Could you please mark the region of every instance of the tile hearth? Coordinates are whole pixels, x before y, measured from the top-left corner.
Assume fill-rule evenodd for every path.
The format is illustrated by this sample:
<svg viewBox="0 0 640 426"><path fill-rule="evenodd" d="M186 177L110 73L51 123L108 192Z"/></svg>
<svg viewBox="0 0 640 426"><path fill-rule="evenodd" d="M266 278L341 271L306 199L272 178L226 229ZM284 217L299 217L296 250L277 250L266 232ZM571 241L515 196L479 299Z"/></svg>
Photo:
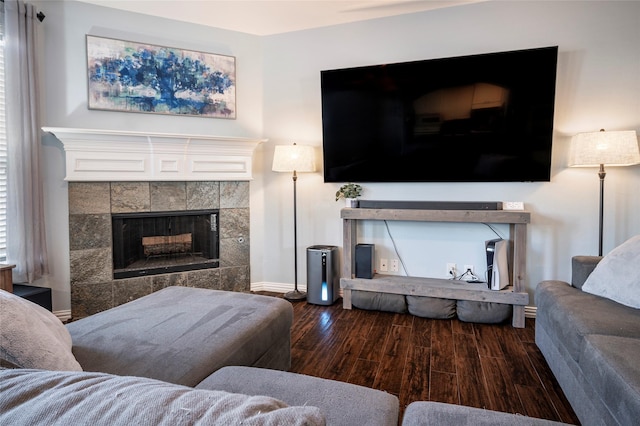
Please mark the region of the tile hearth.
<svg viewBox="0 0 640 426"><path fill-rule="evenodd" d="M69 182L69 213L71 300L72 317L78 318L90 315L130 301L171 285L185 286L238 291L250 291L249 242L249 181L185 181L153 182ZM112 239L112 214L121 213L220 209L220 267L216 268L123 279L113 279Z"/></svg>

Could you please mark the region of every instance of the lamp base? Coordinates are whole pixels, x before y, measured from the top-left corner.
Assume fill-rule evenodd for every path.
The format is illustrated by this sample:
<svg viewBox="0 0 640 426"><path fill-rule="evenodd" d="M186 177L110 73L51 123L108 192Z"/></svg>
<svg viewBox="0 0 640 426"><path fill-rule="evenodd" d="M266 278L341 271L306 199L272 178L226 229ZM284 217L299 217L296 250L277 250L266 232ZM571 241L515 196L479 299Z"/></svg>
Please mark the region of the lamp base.
<svg viewBox="0 0 640 426"><path fill-rule="evenodd" d="M297 301L301 301L305 300L307 296L305 292L300 292L298 289L291 291L284 294L285 299L293 302Z"/></svg>

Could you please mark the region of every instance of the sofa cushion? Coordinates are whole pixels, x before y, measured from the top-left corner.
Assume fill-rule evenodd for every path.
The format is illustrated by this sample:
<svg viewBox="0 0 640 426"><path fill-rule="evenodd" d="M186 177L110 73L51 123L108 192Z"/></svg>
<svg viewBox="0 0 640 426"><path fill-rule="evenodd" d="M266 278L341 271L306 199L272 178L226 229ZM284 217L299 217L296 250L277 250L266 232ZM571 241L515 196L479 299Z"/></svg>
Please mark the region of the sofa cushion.
<svg viewBox="0 0 640 426"><path fill-rule="evenodd" d="M456 300L421 296L406 296L408 311L413 315L421 317L437 319L444 319L455 318L456 314Z"/></svg>
<svg viewBox="0 0 640 426"><path fill-rule="evenodd" d="M640 234L628 240L613 250L602 259L588 277L582 287L583 291L596 295L608 298L624 305L640 309L640 264Z"/></svg>
<svg viewBox="0 0 640 426"><path fill-rule="evenodd" d="M62 372L35 370L0 370L0 424L68 424L152 425L207 424L278 425L325 425L323 415L314 407L289 407L283 402L264 396L249 396L218 391L198 390L151 379L84 372Z"/></svg>
<svg viewBox="0 0 640 426"><path fill-rule="evenodd" d="M600 397L614 417L621 424L636 424L640 416L640 366L638 355L640 351L640 338L633 338L614 336L591 335L586 337L583 352L580 358L580 365L585 377L598 392Z"/></svg>
<svg viewBox="0 0 640 426"><path fill-rule="evenodd" d="M575 361L579 360L585 337L590 334L596 334L626 337L635 337L640 336L640 311L617 303L609 299L586 293L561 281L542 281L536 289L535 298L537 306L536 325L544 328L555 344L564 346Z"/></svg>
<svg viewBox="0 0 640 426"><path fill-rule="evenodd" d="M303 406L311 405L319 408L325 416L327 423L333 426L373 425L397 426L399 411L399 402L397 397L385 392L352 384L293 373L247 367L226 367L217 371L198 385L197 389L215 389L251 395L266 395L281 400L290 405Z"/></svg>
<svg viewBox="0 0 640 426"><path fill-rule="evenodd" d="M456 311L459 319L464 322L483 323L493 324L505 321L512 317L512 305L490 302L460 300L456 302Z"/></svg>
<svg viewBox="0 0 640 426"><path fill-rule="evenodd" d="M23 368L33 368L53 370L67 370L78 371L83 370L71 352L71 338L68 331L58 318L49 311L38 305L4 290L0 290L0 356L4 361L0 363L4 366L11 365Z"/></svg>
<svg viewBox="0 0 640 426"><path fill-rule="evenodd" d="M407 313L407 307L404 295L398 294L373 292L357 290L351 291L352 305L357 308L368 310L373 310L398 313Z"/></svg>

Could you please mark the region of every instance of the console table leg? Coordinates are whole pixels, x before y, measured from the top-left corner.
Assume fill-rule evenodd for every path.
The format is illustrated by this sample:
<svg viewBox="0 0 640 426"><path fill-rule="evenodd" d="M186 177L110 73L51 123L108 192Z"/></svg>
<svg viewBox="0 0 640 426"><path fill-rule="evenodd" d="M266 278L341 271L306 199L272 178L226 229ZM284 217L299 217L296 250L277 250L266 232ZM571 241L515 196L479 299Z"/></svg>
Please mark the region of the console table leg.
<svg viewBox="0 0 640 426"><path fill-rule="evenodd" d="M513 327L520 328L524 328L525 326L525 307L521 305L513 305L513 316L512 323Z"/></svg>
<svg viewBox="0 0 640 426"><path fill-rule="evenodd" d="M352 309L351 296L351 289L343 289L343 309Z"/></svg>

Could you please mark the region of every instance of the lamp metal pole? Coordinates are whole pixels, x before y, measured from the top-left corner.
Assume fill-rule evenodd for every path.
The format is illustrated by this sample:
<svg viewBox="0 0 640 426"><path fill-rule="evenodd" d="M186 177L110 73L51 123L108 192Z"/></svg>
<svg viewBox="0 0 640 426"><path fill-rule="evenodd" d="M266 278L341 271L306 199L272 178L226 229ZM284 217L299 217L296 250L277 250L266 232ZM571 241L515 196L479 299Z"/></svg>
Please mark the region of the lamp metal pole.
<svg viewBox="0 0 640 426"><path fill-rule="evenodd" d="M604 196L604 181L606 174L604 168L604 164L600 164L600 167L598 175L600 180L600 194L599 217L599 251L598 255L601 256L603 255L603 220L604 202L603 204Z"/></svg>

